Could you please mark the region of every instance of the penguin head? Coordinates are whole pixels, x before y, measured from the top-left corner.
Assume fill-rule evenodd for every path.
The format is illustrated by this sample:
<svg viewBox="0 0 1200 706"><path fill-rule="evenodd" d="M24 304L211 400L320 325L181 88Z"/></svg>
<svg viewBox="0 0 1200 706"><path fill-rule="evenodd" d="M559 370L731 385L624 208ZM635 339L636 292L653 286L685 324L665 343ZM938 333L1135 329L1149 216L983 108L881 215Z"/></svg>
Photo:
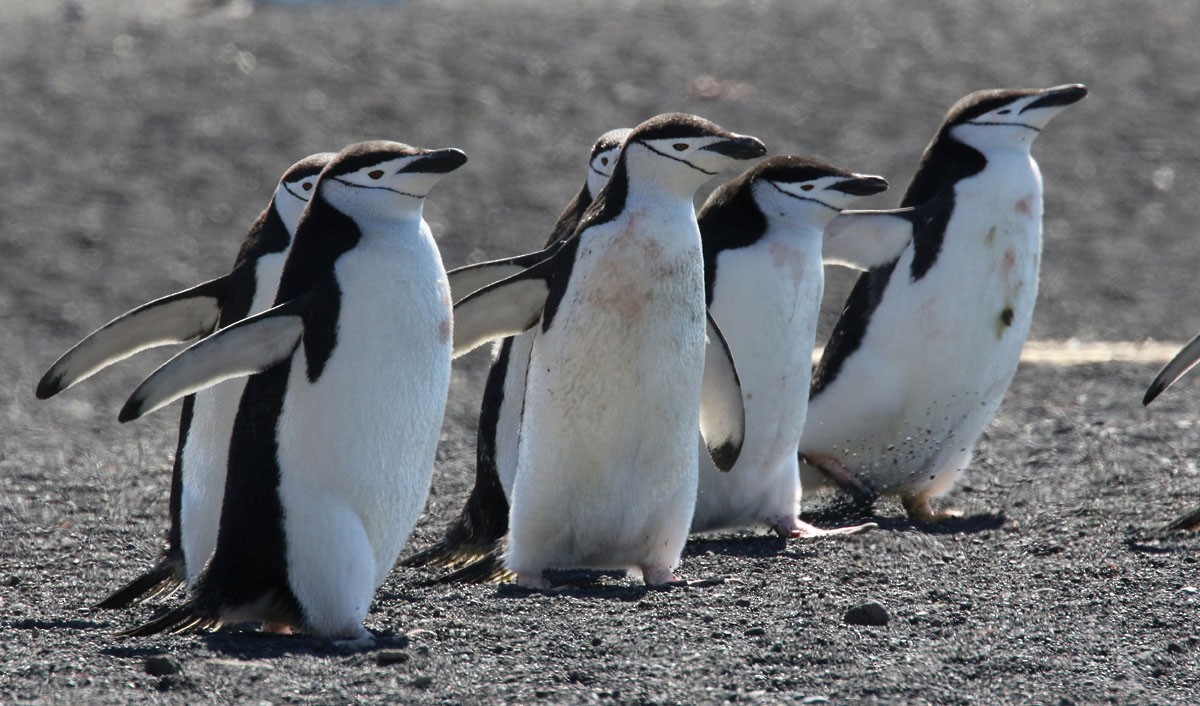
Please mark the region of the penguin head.
<svg viewBox="0 0 1200 706"><path fill-rule="evenodd" d="M810 221L815 227L822 227L842 210L849 207L860 198L886 191L889 183L882 177L852 173L815 159L793 156L774 156L755 165L741 177L752 191L756 203L767 217Z"/></svg>
<svg viewBox="0 0 1200 706"><path fill-rule="evenodd" d="M599 193L611 176L621 147L625 139L632 131L629 127L609 131L600 136L593 146L590 157L587 184L589 194L593 196Z"/></svg>
<svg viewBox="0 0 1200 706"><path fill-rule="evenodd" d="M322 171L317 189L321 197L347 215L364 217L397 218L420 212L424 198L435 183L467 161L466 155L458 149L423 149L396 142L370 141L351 145L338 154Z"/></svg>
<svg viewBox="0 0 1200 706"><path fill-rule="evenodd" d="M306 157L292 165L281 178L274 195L274 206L289 233L294 233L299 219L311 196L315 189L320 173L336 155L335 153L317 153Z"/></svg>
<svg viewBox="0 0 1200 706"><path fill-rule="evenodd" d="M949 111L944 121L942 131L959 141L981 150L992 148L1019 147L1027 148L1055 115L1087 95L1087 88L1080 84L1071 84L1045 89L1000 89L975 92L958 101Z"/></svg>
<svg viewBox="0 0 1200 706"><path fill-rule="evenodd" d="M764 156L766 147L756 138L729 132L709 121L693 115L671 113L657 116L640 124L627 137L618 160L624 166L631 180L636 179L648 184L655 183L668 190L680 194L693 195L694 191L719 172L737 162Z"/></svg>

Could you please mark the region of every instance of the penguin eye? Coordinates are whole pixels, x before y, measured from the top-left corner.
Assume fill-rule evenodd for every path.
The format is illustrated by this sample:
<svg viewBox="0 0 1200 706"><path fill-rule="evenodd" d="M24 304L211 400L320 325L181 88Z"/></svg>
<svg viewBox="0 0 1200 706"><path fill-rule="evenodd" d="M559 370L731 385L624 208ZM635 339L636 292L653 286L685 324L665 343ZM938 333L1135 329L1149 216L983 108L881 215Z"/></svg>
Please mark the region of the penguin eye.
<svg viewBox="0 0 1200 706"><path fill-rule="evenodd" d="M688 143L675 143L672 148L679 152L685 151L688 147Z"/></svg>
<svg viewBox="0 0 1200 706"><path fill-rule="evenodd" d="M815 187L811 184L803 184L800 188L804 191L810 191Z"/></svg>
<svg viewBox="0 0 1200 706"><path fill-rule="evenodd" d="M313 184L310 182L304 182L302 185L302 189L305 191L309 191L313 188Z"/></svg>
<svg viewBox="0 0 1200 706"><path fill-rule="evenodd" d="M376 180L380 179L384 174L384 170L374 170L370 172L369 171L368 175L371 179Z"/></svg>
<svg viewBox="0 0 1200 706"><path fill-rule="evenodd" d="M609 162L609 158L606 156L602 157L601 158L601 164L604 166L608 166Z"/></svg>

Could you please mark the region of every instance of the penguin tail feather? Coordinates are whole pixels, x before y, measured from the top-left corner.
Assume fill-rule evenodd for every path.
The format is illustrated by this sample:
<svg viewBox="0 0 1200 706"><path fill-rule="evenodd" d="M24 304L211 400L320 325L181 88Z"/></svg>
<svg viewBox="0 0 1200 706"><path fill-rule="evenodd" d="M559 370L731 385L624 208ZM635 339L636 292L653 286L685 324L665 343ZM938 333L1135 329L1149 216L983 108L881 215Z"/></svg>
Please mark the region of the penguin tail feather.
<svg viewBox="0 0 1200 706"><path fill-rule="evenodd" d="M496 478L479 478L459 515L447 530L443 538L433 545L399 562L402 567L422 567L427 566L453 568L464 567L480 560L496 550L508 530L508 503L493 468L491 475Z"/></svg>
<svg viewBox="0 0 1200 706"><path fill-rule="evenodd" d="M195 605L189 602L150 621L117 633L116 637L121 638L144 637L163 633L170 634L181 634L194 629L217 628L221 623L219 618L197 615Z"/></svg>
<svg viewBox="0 0 1200 706"><path fill-rule="evenodd" d="M427 586L457 584L479 584L493 582L501 583L515 580L516 574L510 571L505 567L499 551L493 550L480 558L440 577L426 581L422 585Z"/></svg>
<svg viewBox="0 0 1200 706"><path fill-rule="evenodd" d="M1200 505L1198 507L1178 518L1166 526L1165 529L1170 530L1184 530L1191 531L1200 530Z"/></svg>
<svg viewBox="0 0 1200 706"><path fill-rule="evenodd" d="M157 565L94 605L98 609L108 610L125 608L160 597L167 598L185 583L185 572L182 559L174 557L164 557Z"/></svg>

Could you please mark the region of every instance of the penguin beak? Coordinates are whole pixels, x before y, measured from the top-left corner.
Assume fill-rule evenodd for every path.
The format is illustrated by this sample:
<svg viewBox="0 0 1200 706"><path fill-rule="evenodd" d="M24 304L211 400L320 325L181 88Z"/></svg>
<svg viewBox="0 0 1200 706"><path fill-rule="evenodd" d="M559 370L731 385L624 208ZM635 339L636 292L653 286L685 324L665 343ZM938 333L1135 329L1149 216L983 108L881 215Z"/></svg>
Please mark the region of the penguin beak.
<svg viewBox="0 0 1200 706"><path fill-rule="evenodd" d="M1088 95L1088 89L1083 84L1069 84L1045 90L1039 98L1021 109L1020 113L1037 109L1056 107L1063 107L1073 104Z"/></svg>
<svg viewBox="0 0 1200 706"><path fill-rule="evenodd" d="M887 181L881 177L856 175L855 177L844 180L830 186L830 189L854 196L867 196L880 193L888 189L889 185Z"/></svg>
<svg viewBox="0 0 1200 706"><path fill-rule="evenodd" d="M761 141L753 137L734 134L731 138L705 146L701 149L715 152L735 159L744 160L760 157L766 154L766 147Z"/></svg>
<svg viewBox="0 0 1200 706"><path fill-rule="evenodd" d="M455 170L467 162L467 157L463 151L453 148L447 148L428 152L404 167L403 172L414 173L447 173Z"/></svg>

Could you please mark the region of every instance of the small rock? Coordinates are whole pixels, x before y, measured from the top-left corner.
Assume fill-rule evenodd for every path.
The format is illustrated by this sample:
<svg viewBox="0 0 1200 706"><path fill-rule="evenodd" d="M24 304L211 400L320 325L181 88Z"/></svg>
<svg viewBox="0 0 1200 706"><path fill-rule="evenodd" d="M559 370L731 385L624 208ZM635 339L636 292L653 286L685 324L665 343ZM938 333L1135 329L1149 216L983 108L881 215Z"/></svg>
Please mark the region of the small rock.
<svg viewBox="0 0 1200 706"><path fill-rule="evenodd" d="M877 601L868 601L868 602L855 606L847 610L844 616L844 622L851 625L874 626L886 626L889 622L890 616L886 608Z"/></svg>
<svg viewBox="0 0 1200 706"><path fill-rule="evenodd" d="M803 704L825 704L829 703L829 698L822 696L810 696L805 698L800 702Z"/></svg>
<svg viewBox="0 0 1200 706"><path fill-rule="evenodd" d="M176 674L182 672L182 664L176 659L169 655L154 655L146 658L144 665L145 672L151 675L159 677Z"/></svg>
<svg viewBox="0 0 1200 706"><path fill-rule="evenodd" d="M766 630L760 627L756 627L745 630L743 634L748 637L761 636L766 635Z"/></svg>
<svg viewBox="0 0 1200 706"><path fill-rule="evenodd" d="M738 607L750 607L751 603L748 599L739 599L735 601L734 605Z"/></svg>
<svg viewBox="0 0 1200 706"><path fill-rule="evenodd" d="M426 688L432 685L434 677L426 675L422 675L413 678L411 682L410 682L412 686L420 688Z"/></svg>
<svg viewBox="0 0 1200 706"><path fill-rule="evenodd" d="M598 647L603 643L602 639L598 637L594 637L591 641L591 645L594 647Z"/></svg>
<svg viewBox="0 0 1200 706"><path fill-rule="evenodd" d="M410 660L410 656L407 652L397 649L385 649L376 652L376 664L379 666L387 666L405 663Z"/></svg>

